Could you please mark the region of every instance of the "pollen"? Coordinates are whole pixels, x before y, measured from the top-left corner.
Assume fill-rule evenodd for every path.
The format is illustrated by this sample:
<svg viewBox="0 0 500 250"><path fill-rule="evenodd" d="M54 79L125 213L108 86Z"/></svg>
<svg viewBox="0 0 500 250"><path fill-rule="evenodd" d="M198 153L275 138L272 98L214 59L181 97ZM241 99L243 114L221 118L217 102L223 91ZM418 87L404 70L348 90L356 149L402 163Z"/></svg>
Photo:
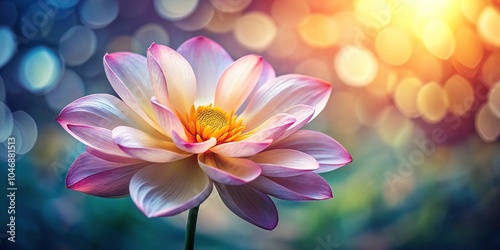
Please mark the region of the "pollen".
<svg viewBox="0 0 500 250"><path fill-rule="evenodd" d="M211 105L204 105L196 107L193 105L189 113L184 116L179 116L183 125L184 125L185 131L188 138L191 142L200 142L208 140L213 137L217 139L217 144L221 144L221 143L241 140L247 137L247 135L242 133L246 125L243 124L243 120L234 115L234 111L228 113L218 107L213 106Z"/></svg>

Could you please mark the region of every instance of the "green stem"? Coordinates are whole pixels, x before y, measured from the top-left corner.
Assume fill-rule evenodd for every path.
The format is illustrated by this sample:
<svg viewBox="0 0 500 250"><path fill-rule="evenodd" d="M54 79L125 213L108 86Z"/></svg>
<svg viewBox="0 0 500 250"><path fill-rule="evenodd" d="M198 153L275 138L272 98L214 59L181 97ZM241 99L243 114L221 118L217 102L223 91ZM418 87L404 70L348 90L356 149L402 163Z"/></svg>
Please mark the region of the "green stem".
<svg viewBox="0 0 500 250"><path fill-rule="evenodd" d="M197 206L189 210L188 218L187 222L186 231L185 246L184 250L192 250L194 249L194 245L196 228L199 206Z"/></svg>

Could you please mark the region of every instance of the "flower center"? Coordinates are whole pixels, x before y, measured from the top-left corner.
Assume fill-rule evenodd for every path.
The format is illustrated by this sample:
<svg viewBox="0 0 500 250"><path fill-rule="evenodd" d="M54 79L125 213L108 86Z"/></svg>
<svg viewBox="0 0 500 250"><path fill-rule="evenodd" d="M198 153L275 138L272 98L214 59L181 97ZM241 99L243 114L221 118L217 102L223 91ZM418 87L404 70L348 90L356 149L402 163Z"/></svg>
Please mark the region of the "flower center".
<svg viewBox="0 0 500 250"><path fill-rule="evenodd" d="M190 112L183 117L181 115L181 121L185 128L186 135L191 142L200 142L205 141L213 137L217 139L218 144L225 142L237 141L247 137L242 132L246 125L242 124L243 120L234 115L234 110L228 113L218 107L215 107L211 105L203 105L196 108L192 105Z"/></svg>

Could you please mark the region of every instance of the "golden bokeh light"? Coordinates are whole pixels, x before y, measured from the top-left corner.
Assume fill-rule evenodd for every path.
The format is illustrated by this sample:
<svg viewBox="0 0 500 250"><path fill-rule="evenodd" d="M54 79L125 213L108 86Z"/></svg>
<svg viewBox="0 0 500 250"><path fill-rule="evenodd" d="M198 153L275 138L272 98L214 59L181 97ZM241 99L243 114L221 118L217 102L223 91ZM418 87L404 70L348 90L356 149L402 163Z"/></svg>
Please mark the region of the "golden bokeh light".
<svg viewBox="0 0 500 250"><path fill-rule="evenodd" d="M262 12L253 11L255 12L249 12L247 13L237 20L234 32L236 39L245 47L252 50L258 51L262 51L268 47L275 37L277 32L277 28L273 20L269 16Z"/></svg>
<svg viewBox="0 0 500 250"><path fill-rule="evenodd" d="M447 98L449 105L448 109L450 113L457 116L461 116L465 114L471 107L474 102L474 92L473 88L468 80L459 75L452 75L446 82L443 88Z"/></svg>
<svg viewBox="0 0 500 250"><path fill-rule="evenodd" d="M234 13L224 13L217 10L215 10L213 15L210 21L205 28L209 31L216 33L225 33L230 31L234 28L236 21L240 18L241 14L241 13L238 12Z"/></svg>
<svg viewBox="0 0 500 250"><path fill-rule="evenodd" d="M481 138L482 139L487 142L492 142L498 139L500 135L500 118L496 117L493 113L490 108L488 104L483 104L477 113L475 120L475 124L476 130Z"/></svg>
<svg viewBox="0 0 500 250"><path fill-rule="evenodd" d="M402 113L408 117L413 118L418 118L421 114L417 106L417 97L419 92L423 85L421 81L417 78L413 77L409 77L402 80L397 87L394 96L395 105Z"/></svg>
<svg viewBox="0 0 500 250"><path fill-rule="evenodd" d="M442 120L445 116L447 111L448 105L447 99L444 92L442 88L439 84L435 82L431 82L423 86L418 93L417 98L417 105L418 111L422 114L422 118L426 121L430 123L436 123Z"/></svg>
<svg viewBox="0 0 500 250"><path fill-rule="evenodd" d="M499 10L492 6L486 6L481 13L479 17L477 22L477 26L479 33L482 38L486 43L495 47L500 47L500 10Z"/></svg>
<svg viewBox="0 0 500 250"><path fill-rule="evenodd" d="M500 119L500 82L498 82L492 87L488 95L488 104L490 109L495 116ZM500 125L500 124L498 125L499 127Z"/></svg>
<svg viewBox="0 0 500 250"><path fill-rule="evenodd" d="M490 54L483 64L481 71L481 79L486 85L491 86L495 83L499 81L500 81L500 72L499 68L500 62L500 52L495 52L497 53Z"/></svg>
<svg viewBox="0 0 500 250"><path fill-rule="evenodd" d="M419 77L422 82L428 82L435 81L439 82L443 81L443 76L444 72L443 65L442 61L437 58L433 56L420 44L417 45L419 46L415 46L414 51L410 59L405 66L415 74Z"/></svg>
<svg viewBox="0 0 500 250"><path fill-rule="evenodd" d="M413 133L414 135L415 126L411 120L399 112L396 108L392 106L387 106L384 110L381 116L379 125L377 128L377 133L382 140L389 145L393 147L399 147L408 143Z"/></svg>
<svg viewBox="0 0 500 250"><path fill-rule="evenodd" d="M475 24L477 20L479 15L483 9L487 4L487 0L461 0L460 2L461 10L466 19L470 22Z"/></svg>
<svg viewBox="0 0 500 250"><path fill-rule="evenodd" d="M300 23L299 27L299 31L302 38L305 42L311 46L321 48L329 47L334 45L338 41L339 37L339 29L337 24L334 19L329 16L320 14L313 14L308 16Z"/></svg>
<svg viewBox="0 0 500 250"><path fill-rule="evenodd" d="M444 22L440 20L432 20L426 24L423 30L422 35L422 40L425 46L430 53L436 57L445 60L449 59L455 51L455 39L452 31L448 25Z"/></svg>
<svg viewBox="0 0 500 250"><path fill-rule="evenodd" d="M369 84L374 80L378 70L378 64L377 60L371 51L364 48L357 47L353 46L346 46L340 50L337 54L334 59L334 67L336 72L338 76L342 81L348 85L352 86L357 87L365 86Z"/></svg>
<svg viewBox="0 0 500 250"><path fill-rule="evenodd" d="M411 39L407 33L403 30L399 28L395 27L388 27L379 32L376 38L375 43L375 47L377 54L380 58L380 59L389 64L397 66L406 63L409 59L412 53L413 48Z"/></svg>
<svg viewBox="0 0 500 250"><path fill-rule="evenodd" d="M456 50L454 54L454 58L461 64L467 67L472 69L478 66L483 56L483 49L482 44L478 37L472 29L465 26L460 28L457 32L456 37Z"/></svg>

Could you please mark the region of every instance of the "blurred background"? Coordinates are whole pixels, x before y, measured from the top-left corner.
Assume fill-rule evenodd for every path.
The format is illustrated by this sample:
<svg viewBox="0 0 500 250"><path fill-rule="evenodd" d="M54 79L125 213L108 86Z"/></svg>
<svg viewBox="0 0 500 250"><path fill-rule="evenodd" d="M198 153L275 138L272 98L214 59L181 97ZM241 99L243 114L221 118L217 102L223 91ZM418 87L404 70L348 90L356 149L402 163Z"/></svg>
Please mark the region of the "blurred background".
<svg viewBox="0 0 500 250"><path fill-rule="evenodd" d="M0 249L182 249L187 214L166 218L146 219L129 198L109 199L94 197L66 189L64 179L68 168L84 147L64 131L54 120L63 107L79 97L94 93L114 93L104 74L102 58L106 52L131 51L144 55L152 41L175 48L193 36L204 35L221 44L235 59L250 53L260 54L274 66L278 75L292 73L311 75L332 82L333 92L325 111L307 127L331 135L344 145L353 156L354 163L325 175L336 196L328 201L301 203L276 200L281 221L274 231L261 230L233 215L222 203L215 192L201 207L196 242L196 249L500 249L500 181L500 0L255 0L171 0L137 1L113 0L1 0L0 5L0 140L1 178ZM17 149L16 244L7 241L7 137L15 135Z"/></svg>

